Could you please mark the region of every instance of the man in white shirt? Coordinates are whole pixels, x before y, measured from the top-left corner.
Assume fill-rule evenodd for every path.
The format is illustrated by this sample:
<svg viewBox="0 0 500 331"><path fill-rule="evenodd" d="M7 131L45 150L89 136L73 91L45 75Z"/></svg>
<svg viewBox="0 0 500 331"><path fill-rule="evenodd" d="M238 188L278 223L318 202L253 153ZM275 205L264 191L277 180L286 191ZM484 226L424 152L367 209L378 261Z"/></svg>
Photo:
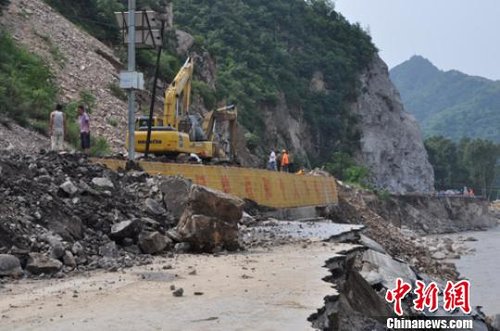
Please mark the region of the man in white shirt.
<svg viewBox="0 0 500 331"><path fill-rule="evenodd" d="M65 115L62 111L62 105L57 104L56 108L50 115L50 121L49 132L51 139L51 150L60 151L64 150L64 139L66 132L66 119Z"/></svg>
<svg viewBox="0 0 500 331"><path fill-rule="evenodd" d="M268 165L268 169L273 171L277 171L276 156L274 150L272 150L269 157Z"/></svg>

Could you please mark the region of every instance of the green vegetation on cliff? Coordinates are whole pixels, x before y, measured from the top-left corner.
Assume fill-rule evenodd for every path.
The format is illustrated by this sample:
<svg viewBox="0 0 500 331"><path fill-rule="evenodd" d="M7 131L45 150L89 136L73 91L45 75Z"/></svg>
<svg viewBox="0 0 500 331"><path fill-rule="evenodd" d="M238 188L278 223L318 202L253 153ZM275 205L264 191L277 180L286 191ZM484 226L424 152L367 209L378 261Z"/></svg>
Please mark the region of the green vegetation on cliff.
<svg viewBox="0 0 500 331"><path fill-rule="evenodd" d="M419 56L415 56L394 68L390 72L392 80L400 92L406 110L414 115L421 125L426 136L443 136L457 141L464 137L488 139L500 144L500 81L493 81L479 77L470 76L454 70L445 72L438 69L428 60Z"/></svg>
<svg viewBox="0 0 500 331"><path fill-rule="evenodd" d="M318 134L315 142L320 148L322 161L327 160L334 150L352 151L359 140L354 129L355 119L349 112L348 105L356 99L358 91L358 76L371 60L376 50L367 34L357 25L353 25L335 11L330 1L274 0L236 0L228 1L196 0L186 1L174 0L175 23L178 27L192 34L199 45L206 47L216 59L218 71L216 95L218 101L237 102L243 110L242 121L245 126L259 136L264 132L262 106L272 108L276 103L280 94L284 94L290 109L302 109L304 117ZM318 91L310 88L313 75L318 72L322 74L325 89ZM290 114L297 117L302 115Z"/></svg>
<svg viewBox="0 0 500 331"><path fill-rule="evenodd" d="M6 116L13 119L20 124L40 128L45 127L51 110L53 108L57 90L53 82L51 72L41 59L33 55L26 50L17 46L7 32L0 30L0 116Z"/></svg>

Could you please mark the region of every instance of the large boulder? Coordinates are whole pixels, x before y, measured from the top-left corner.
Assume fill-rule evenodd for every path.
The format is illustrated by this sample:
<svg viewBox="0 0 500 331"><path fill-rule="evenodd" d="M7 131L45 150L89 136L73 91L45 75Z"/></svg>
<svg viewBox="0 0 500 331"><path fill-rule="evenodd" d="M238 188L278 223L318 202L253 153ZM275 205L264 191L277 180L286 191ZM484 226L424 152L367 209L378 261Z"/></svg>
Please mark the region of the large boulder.
<svg viewBox="0 0 500 331"><path fill-rule="evenodd" d="M72 268L76 267L76 260L74 256L71 251L65 251L65 253L63 257L63 261L64 265L68 266Z"/></svg>
<svg viewBox="0 0 500 331"><path fill-rule="evenodd" d="M78 240L83 238L83 224L81 219L77 216L67 217L59 212L55 217L49 220L48 228L53 232L61 236L65 240L71 242Z"/></svg>
<svg viewBox="0 0 500 331"><path fill-rule="evenodd" d="M121 240L125 238L133 238L140 232L141 224L140 219L135 219L133 220L128 220L117 223L112 226L110 234L110 238L114 240Z"/></svg>
<svg viewBox="0 0 500 331"><path fill-rule="evenodd" d="M190 189L192 185L191 181L179 176L173 176L169 177L166 177L161 183L159 187L163 195L164 203L170 213L177 219L179 219L187 205Z"/></svg>
<svg viewBox="0 0 500 331"><path fill-rule="evenodd" d="M177 231L184 241L190 243L191 248L195 251L200 252L212 252L224 248L228 250L234 250L238 248L238 221L224 221L214 217L197 214L190 214L189 212L183 214L177 227Z"/></svg>
<svg viewBox="0 0 500 331"><path fill-rule="evenodd" d="M158 232L148 232L144 231L139 235L138 242L139 246L144 253L149 254L154 254L162 252L168 246L172 244L172 241L167 237L163 235Z"/></svg>
<svg viewBox="0 0 500 331"><path fill-rule="evenodd" d="M16 257L12 255L6 254L0 254L0 277L4 276L8 276L15 277L22 275L23 272L21 268L20 260Z"/></svg>
<svg viewBox="0 0 500 331"><path fill-rule="evenodd" d="M71 196L75 195L78 191L78 189L76 186L71 180L67 179L64 183L59 186L60 190L66 194L66 195Z"/></svg>
<svg viewBox="0 0 500 331"><path fill-rule="evenodd" d="M64 245L60 242L51 247L50 253L52 258L58 259L62 259L64 255L65 251Z"/></svg>
<svg viewBox="0 0 500 331"><path fill-rule="evenodd" d="M61 240L61 237L50 233L44 233L38 237L39 240L44 241L49 244L51 248L50 250L50 254L52 258L56 259L60 259L62 258L64 254L65 248Z"/></svg>
<svg viewBox="0 0 500 331"><path fill-rule="evenodd" d="M150 198L147 198L145 202L145 208L147 212L153 215L162 215L166 212L162 205L155 200Z"/></svg>
<svg viewBox="0 0 500 331"><path fill-rule="evenodd" d="M103 257L115 258L119 257L119 252L115 242L110 242L108 243L103 245L99 247L99 255Z"/></svg>
<svg viewBox="0 0 500 331"><path fill-rule="evenodd" d="M97 187L99 188L106 189L110 189L114 188L114 185L112 181L107 178L103 177L97 177L92 179L92 184Z"/></svg>
<svg viewBox="0 0 500 331"><path fill-rule="evenodd" d="M186 32L178 29L176 29L175 32L177 41L177 45L176 50L177 54L186 54L193 45L195 40L193 36Z"/></svg>
<svg viewBox="0 0 500 331"><path fill-rule="evenodd" d="M26 270L33 274L37 275L42 274L53 274L58 272L62 267L62 262L58 260L48 257L41 253L30 253L26 267Z"/></svg>
<svg viewBox="0 0 500 331"><path fill-rule="evenodd" d="M244 201L238 197L219 191L198 185L192 185L189 196L189 209L194 214L200 214L220 219L220 220L232 222L235 221L239 221L242 217Z"/></svg>
<svg viewBox="0 0 500 331"><path fill-rule="evenodd" d="M203 252L212 252L218 249L234 250L238 248L238 223L242 216L242 212L244 201L234 196L198 185L193 185L189 193L188 207L184 211L178 224L176 230L181 240L189 243L193 250Z"/></svg>

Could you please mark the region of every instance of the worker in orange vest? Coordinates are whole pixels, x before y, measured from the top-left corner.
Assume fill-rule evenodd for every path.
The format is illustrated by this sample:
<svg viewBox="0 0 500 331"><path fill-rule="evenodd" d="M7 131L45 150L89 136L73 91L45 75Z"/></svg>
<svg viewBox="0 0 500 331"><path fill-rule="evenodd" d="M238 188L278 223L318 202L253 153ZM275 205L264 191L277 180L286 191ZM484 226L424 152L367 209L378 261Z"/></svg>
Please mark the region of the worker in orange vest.
<svg viewBox="0 0 500 331"><path fill-rule="evenodd" d="M284 149L282 152L281 161L281 171L286 172L288 172L289 162L288 152Z"/></svg>

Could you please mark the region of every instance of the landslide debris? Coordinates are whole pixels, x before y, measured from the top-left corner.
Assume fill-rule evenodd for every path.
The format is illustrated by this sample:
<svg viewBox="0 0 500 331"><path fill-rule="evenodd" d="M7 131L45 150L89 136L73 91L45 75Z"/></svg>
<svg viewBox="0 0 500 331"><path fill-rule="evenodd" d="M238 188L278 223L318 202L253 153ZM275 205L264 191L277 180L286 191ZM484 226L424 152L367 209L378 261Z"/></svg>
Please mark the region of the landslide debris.
<svg viewBox="0 0 500 331"><path fill-rule="evenodd" d="M22 151L26 153L33 153L38 151L43 148L48 148L50 144L49 138L34 131L22 127L6 118L2 118L0 121L0 150L11 150ZM29 140L25 138L29 136Z"/></svg>
<svg viewBox="0 0 500 331"><path fill-rule="evenodd" d="M53 152L25 155L12 151L2 151L0 158L0 251L3 261L2 274L18 274L15 258L19 259L21 266L29 274L59 275L74 269L81 271L103 268L111 270L150 262L150 255L171 248L171 240L166 237L166 231L175 225L173 216L163 207L160 179L139 171L115 172L96 164L92 164L85 155L72 153L58 154Z"/></svg>
<svg viewBox="0 0 500 331"><path fill-rule="evenodd" d="M391 221L378 214L376 210L371 208L369 201L376 198L374 194L348 187L339 183L338 187L339 193L339 203L329 216L333 221L362 224L366 225L366 230L363 232L382 246L389 255L406 262L410 264L416 271L449 280L455 280L459 276L453 263L448 263L438 260L433 257L433 253L426 244L428 242L420 240L418 235L410 231L405 232L400 228L392 224Z"/></svg>

